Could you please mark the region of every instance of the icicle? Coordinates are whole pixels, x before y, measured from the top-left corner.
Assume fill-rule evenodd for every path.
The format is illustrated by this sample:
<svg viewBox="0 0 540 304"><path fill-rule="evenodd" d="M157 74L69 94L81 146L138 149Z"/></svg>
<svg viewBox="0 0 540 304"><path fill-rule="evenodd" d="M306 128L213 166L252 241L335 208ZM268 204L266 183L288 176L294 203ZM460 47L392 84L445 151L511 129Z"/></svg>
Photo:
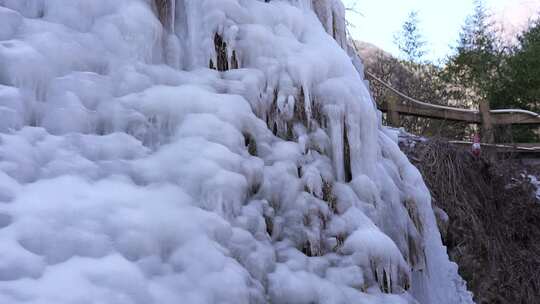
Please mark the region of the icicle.
<svg viewBox="0 0 540 304"><path fill-rule="evenodd" d="M177 36L173 34L168 34L165 44L165 62L170 66L176 69L181 69L181 64L180 59L182 56L182 51L180 43Z"/></svg>
<svg viewBox="0 0 540 304"><path fill-rule="evenodd" d="M412 227L409 227L407 234L407 239L409 252L407 254L407 259L409 260L409 264L416 270L421 270L425 268L425 250L423 241L424 227L419 213L417 203L411 198L407 198L403 203L408 213L410 219L412 223Z"/></svg>
<svg viewBox="0 0 540 304"><path fill-rule="evenodd" d="M306 96L305 91L303 85L300 89L300 90L299 94L295 101L294 106L294 119L299 122L306 126L308 125L308 118L306 110Z"/></svg>
<svg viewBox="0 0 540 304"><path fill-rule="evenodd" d="M345 182L350 182L353 178L352 174L351 163L351 150L349 140L348 131L348 127L345 120L344 120L343 125L343 160L344 174Z"/></svg>
<svg viewBox="0 0 540 304"><path fill-rule="evenodd" d="M345 9L343 5L340 1L318 0L313 0L313 10L319 19L327 33L332 36L341 47L346 50L348 48L346 36Z"/></svg>
<svg viewBox="0 0 540 304"><path fill-rule="evenodd" d="M323 112L323 104L319 102L314 98L312 98L312 110L311 108L313 119L316 123L317 121L318 126L315 127L325 128L325 118Z"/></svg>
<svg viewBox="0 0 540 304"><path fill-rule="evenodd" d="M232 54L230 61L230 65L231 69L238 69L239 67L239 63L237 57L235 49L234 51L233 49Z"/></svg>
<svg viewBox="0 0 540 304"><path fill-rule="evenodd" d="M305 125L309 128L312 115L311 96L309 88L307 85L303 85L302 87L304 95L305 119L306 117Z"/></svg>
<svg viewBox="0 0 540 304"><path fill-rule="evenodd" d="M344 160L344 152L343 119L344 111L342 106L334 105L327 105L325 108L328 119L330 137L332 144L332 157L334 165L336 172L336 176L338 181L345 181Z"/></svg>
<svg viewBox="0 0 540 304"><path fill-rule="evenodd" d="M410 218L414 224L414 225L420 234L423 234L424 229L422 221L419 214L417 205L415 201L411 198L407 198L403 203L408 213Z"/></svg>
<svg viewBox="0 0 540 304"><path fill-rule="evenodd" d="M176 13L176 0L169 0L171 3L171 17L170 15L171 23L171 31L174 35L175 31Z"/></svg>
<svg viewBox="0 0 540 304"><path fill-rule="evenodd" d="M175 33L175 20L176 4L176 0L155 0L155 4L157 9L158 17L162 24L165 30L170 33Z"/></svg>

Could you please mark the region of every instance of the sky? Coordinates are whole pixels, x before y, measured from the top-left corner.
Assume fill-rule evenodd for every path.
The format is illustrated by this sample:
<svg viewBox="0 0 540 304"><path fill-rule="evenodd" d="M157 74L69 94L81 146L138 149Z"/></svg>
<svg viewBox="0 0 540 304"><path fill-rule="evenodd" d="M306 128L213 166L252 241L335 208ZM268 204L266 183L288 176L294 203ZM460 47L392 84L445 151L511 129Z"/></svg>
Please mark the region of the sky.
<svg viewBox="0 0 540 304"><path fill-rule="evenodd" d="M346 7L354 7L358 13L348 11L347 18L352 26L350 30L353 37L358 40L369 42L398 56L399 52L393 42L394 33L399 31L409 12L418 11L421 31L428 43L428 59L435 61L445 58L449 54L459 38L459 33L466 18L473 10L473 0L343 0ZM524 27L530 17L536 12L540 12L540 0L485 0L485 4L490 8L495 19L504 25L506 35L510 36Z"/></svg>

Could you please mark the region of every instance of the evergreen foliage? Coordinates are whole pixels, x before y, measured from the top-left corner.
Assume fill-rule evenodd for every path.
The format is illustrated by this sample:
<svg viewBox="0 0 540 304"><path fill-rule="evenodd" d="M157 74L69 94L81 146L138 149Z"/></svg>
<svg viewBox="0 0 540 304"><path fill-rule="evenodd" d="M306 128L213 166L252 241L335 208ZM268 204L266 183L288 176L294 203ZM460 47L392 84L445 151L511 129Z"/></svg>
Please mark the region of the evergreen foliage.
<svg viewBox="0 0 540 304"><path fill-rule="evenodd" d="M406 21L403 23L402 28L399 32L394 35L394 43L395 43L406 60L411 62L418 63L423 62L423 58L427 52L425 48L426 46L426 42L423 37L420 30L419 25L418 12L413 11L409 13Z"/></svg>
<svg viewBox="0 0 540 304"><path fill-rule="evenodd" d="M468 17L462 29L455 54L449 58L445 72L445 76L449 82L456 84L458 89L453 91L455 99L466 99L473 104L477 104L482 100L486 100L494 88L494 80L502 72L500 71L504 50L500 45L494 25L490 20L490 16L482 0L476 0L473 14Z"/></svg>

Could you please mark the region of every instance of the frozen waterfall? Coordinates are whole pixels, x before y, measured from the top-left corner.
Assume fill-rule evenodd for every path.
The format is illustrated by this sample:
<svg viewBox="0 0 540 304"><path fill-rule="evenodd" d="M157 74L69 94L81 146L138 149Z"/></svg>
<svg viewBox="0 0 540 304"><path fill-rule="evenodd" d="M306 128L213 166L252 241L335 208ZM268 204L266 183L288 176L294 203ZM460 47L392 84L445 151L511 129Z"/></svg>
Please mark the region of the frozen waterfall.
<svg viewBox="0 0 540 304"><path fill-rule="evenodd" d="M363 79L361 63L348 48L343 5L337 0L0 0L0 303L104 303L108 304L247 303L382 303L472 303L471 296L441 242L428 191L420 175L399 150L395 134L381 125L381 119Z"/></svg>

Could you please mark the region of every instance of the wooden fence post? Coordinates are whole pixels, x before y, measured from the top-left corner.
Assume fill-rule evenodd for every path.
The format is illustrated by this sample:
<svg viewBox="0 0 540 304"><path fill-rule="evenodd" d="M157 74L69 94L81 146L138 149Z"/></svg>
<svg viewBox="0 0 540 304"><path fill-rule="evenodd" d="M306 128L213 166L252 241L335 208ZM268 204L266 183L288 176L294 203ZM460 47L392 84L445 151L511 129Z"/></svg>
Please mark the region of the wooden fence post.
<svg viewBox="0 0 540 304"><path fill-rule="evenodd" d="M398 128L400 127L400 118L399 113L396 108L397 103L399 102L399 98L395 95L394 94L390 94L387 99L387 122L390 126Z"/></svg>
<svg viewBox="0 0 540 304"><path fill-rule="evenodd" d="M490 107L488 102L486 101L481 101L479 105L479 108L482 120L482 137L483 141L487 143L492 144L495 142L493 125L491 119Z"/></svg>

